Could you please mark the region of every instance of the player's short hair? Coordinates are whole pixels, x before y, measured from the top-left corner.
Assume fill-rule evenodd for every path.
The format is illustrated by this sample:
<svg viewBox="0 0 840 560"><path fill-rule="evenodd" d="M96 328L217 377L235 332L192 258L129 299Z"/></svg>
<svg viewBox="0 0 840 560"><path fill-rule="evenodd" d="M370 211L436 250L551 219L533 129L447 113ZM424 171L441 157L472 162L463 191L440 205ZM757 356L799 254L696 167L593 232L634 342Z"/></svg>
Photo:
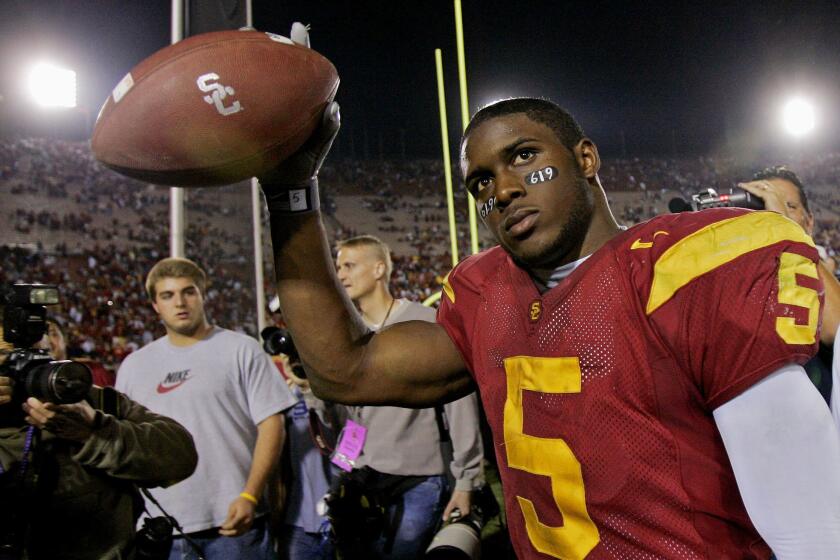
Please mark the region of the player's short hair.
<svg viewBox="0 0 840 560"><path fill-rule="evenodd" d="M198 288L202 295L204 296L207 282L206 273L194 262L185 258L177 258L173 257L163 259L154 265L147 275L145 286L147 294L153 302L156 298L156 293L155 286L157 282L165 278L187 278L193 281Z"/></svg>
<svg viewBox="0 0 840 560"><path fill-rule="evenodd" d="M766 168L754 174L753 180L761 180L780 179L785 180L795 185L798 191L800 200L807 214L811 215L812 213L809 207L807 195L804 185L795 173L784 165L778 165Z"/></svg>
<svg viewBox="0 0 840 560"><path fill-rule="evenodd" d="M385 266L385 278L390 279L393 270L393 266L390 249L388 245L376 236L370 235L360 235L337 243L335 248L339 251L344 248L367 247L373 249L376 253L378 258L384 262Z"/></svg>
<svg viewBox="0 0 840 560"><path fill-rule="evenodd" d="M513 114L522 113L535 122L543 124L549 127L564 146L571 151L584 137L584 131L580 125L569 112L552 102L545 99L521 97L502 100L486 105L473 115L462 137L460 146L462 151L465 141L472 131L488 120Z"/></svg>

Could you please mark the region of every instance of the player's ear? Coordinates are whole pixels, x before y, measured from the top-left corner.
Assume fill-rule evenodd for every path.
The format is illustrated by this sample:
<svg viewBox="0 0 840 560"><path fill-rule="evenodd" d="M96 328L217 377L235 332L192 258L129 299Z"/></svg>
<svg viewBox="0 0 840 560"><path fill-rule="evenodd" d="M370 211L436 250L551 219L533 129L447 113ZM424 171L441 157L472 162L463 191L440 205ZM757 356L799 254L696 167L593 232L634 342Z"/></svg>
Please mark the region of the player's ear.
<svg viewBox="0 0 840 560"><path fill-rule="evenodd" d="M375 267L375 273L377 280L383 279L385 274L386 266L385 268L385 263L381 261L378 261Z"/></svg>
<svg viewBox="0 0 840 560"><path fill-rule="evenodd" d="M597 147L591 140L583 137L575 147L573 151L578 166L584 178L589 179L594 178L597 174L600 168L600 158Z"/></svg>

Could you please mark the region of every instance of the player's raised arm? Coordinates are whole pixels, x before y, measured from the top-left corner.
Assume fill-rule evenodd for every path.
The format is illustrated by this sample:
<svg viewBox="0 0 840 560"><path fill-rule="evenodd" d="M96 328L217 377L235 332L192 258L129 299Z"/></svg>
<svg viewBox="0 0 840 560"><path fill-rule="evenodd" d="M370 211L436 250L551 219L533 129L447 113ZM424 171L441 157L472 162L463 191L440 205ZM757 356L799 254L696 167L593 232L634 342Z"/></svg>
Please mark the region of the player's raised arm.
<svg viewBox="0 0 840 560"><path fill-rule="evenodd" d="M438 324L419 321L399 323L374 335L369 331L337 280L325 231L318 208L317 172L338 130L340 122L338 104L332 103L326 109L322 126L302 150L269 175L259 178L269 207L278 295L282 311L306 367L313 390L320 398L350 404L396 404L404 406L427 406L432 403L462 396L472 389L472 383L460 354L444 329Z"/></svg>

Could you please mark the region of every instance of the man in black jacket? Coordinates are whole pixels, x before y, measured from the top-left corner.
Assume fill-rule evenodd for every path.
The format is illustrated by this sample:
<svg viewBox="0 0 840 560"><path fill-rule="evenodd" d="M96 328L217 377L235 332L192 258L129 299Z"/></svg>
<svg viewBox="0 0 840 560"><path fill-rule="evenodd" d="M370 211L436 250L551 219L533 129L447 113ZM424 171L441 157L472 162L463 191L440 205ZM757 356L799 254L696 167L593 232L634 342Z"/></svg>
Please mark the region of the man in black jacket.
<svg viewBox="0 0 840 560"><path fill-rule="evenodd" d="M105 560L134 558L135 523L139 513L137 487L168 486L189 476L197 464L197 455L190 433L172 419L155 414L115 391L94 386L88 398L77 403L58 405L29 397L22 405L25 422L0 423L0 495L4 496L0 523L0 558ZM13 384L8 377L0 376L0 417L9 418L12 405ZM11 348L3 340L0 328L0 365L6 359Z"/></svg>

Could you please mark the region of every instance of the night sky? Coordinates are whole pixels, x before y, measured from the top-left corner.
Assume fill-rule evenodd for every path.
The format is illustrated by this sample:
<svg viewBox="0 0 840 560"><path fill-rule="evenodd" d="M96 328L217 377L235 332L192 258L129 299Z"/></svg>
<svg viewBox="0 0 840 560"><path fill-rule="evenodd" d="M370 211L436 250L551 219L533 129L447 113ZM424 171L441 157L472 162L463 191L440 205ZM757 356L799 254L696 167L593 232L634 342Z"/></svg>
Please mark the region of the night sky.
<svg viewBox="0 0 840 560"><path fill-rule="evenodd" d="M777 122L778 107L790 94L808 95L818 106L819 132L806 142L822 150L839 148L840 101L840 2L666 2L624 3L463 1L470 111L491 100L514 95L546 96L571 110L606 156L722 153L740 146L785 147ZM460 127L453 6L452 0L400 2L254 1L254 21L258 29L286 34L293 20L311 23L312 46L332 60L342 79L338 96L345 125L337 147L338 155L362 154L394 156L402 152L402 137L409 155L439 157L440 147L433 49L443 49L450 126L454 140ZM169 2L157 0L0 0L0 92L9 107L21 97L18 88L25 66L41 57L77 70L80 102L94 114L117 81L141 59L169 43Z"/></svg>

